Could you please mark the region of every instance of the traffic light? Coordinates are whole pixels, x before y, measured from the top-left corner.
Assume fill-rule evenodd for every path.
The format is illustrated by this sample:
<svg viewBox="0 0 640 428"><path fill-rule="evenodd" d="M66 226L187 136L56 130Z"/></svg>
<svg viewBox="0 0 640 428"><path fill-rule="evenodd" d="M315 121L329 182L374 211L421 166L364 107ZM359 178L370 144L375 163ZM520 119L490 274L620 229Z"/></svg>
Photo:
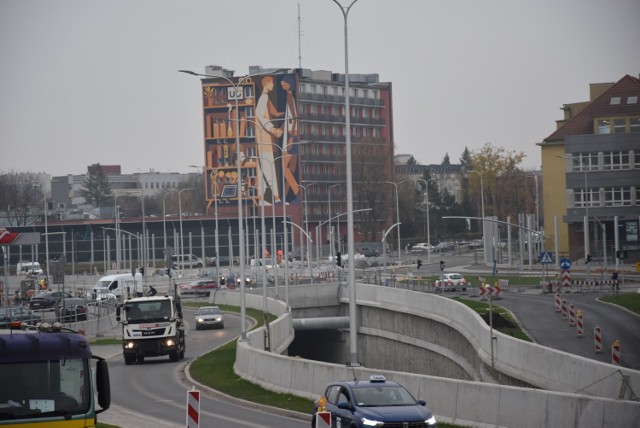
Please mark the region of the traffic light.
<svg viewBox="0 0 640 428"><path fill-rule="evenodd" d="M419 258L417 261L417 269L421 269L420 268L422 264L422 262Z"/></svg>
<svg viewBox="0 0 640 428"><path fill-rule="evenodd" d="M445 262L444 261L440 261L440 269L443 270L444 270L445 266Z"/></svg>
<svg viewBox="0 0 640 428"><path fill-rule="evenodd" d="M171 275L171 270L172 269L168 268L166 270L166 274L170 279Z"/></svg>
<svg viewBox="0 0 640 428"><path fill-rule="evenodd" d="M336 257L336 262L338 266L342 266L341 257L341 253L339 252L337 252Z"/></svg>
<svg viewBox="0 0 640 428"><path fill-rule="evenodd" d="M144 269L145 268L141 267L139 269L140 274L144 276Z"/></svg>
<svg viewBox="0 0 640 428"><path fill-rule="evenodd" d="M587 264L592 261L592 258L590 254L587 254L586 259L585 265L586 264Z"/></svg>

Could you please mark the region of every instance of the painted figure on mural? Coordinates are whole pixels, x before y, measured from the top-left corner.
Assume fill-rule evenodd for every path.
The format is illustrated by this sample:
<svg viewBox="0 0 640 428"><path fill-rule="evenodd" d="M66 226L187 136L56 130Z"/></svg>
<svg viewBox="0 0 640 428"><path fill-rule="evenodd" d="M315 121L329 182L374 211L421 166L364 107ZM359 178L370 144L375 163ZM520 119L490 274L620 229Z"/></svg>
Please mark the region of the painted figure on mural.
<svg viewBox="0 0 640 428"><path fill-rule="evenodd" d="M281 117L283 113L277 111L270 99L269 94L274 90L274 82L272 76L266 76L262 78L262 92L257 103L255 113L256 119L259 125L256 136L261 175L265 185L263 197L267 203L267 190L271 193L270 201L276 203L280 201L280 194L278 188L276 171L274 161L274 146L276 142L283 134L283 130L275 125L274 119Z"/></svg>
<svg viewBox="0 0 640 428"><path fill-rule="evenodd" d="M281 86L286 94L286 104L284 120L286 124L283 126L282 159L282 170L284 174L285 182L285 187L282 192L285 202L290 191L297 195L299 191L299 187L295 178L295 173L297 165L297 157L299 137L296 103L293 93L294 80L292 76L284 76L281 82Z"/></svg>

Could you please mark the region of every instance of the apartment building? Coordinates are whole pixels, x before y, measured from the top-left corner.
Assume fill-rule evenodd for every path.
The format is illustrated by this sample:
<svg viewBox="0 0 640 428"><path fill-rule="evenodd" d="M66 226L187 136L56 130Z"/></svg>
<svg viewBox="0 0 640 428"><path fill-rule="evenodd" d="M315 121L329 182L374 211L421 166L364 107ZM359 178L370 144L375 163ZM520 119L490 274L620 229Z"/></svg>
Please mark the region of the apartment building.
<svg viewBox="0 0 640 428"><path fill-rule="evenodd" d="M632 263L640 259L640 245L638 229L640 214L640 79L627 75L614 83L600 83L590 85L590 101L566 104L562 108L565 117L557 122L557 129L541 143L544 201L544 219L546 234L552 236L553 240L547 243L547 248L553 248L556 228L559 247L559 251L571 259L586 262L587 255L611 267L614 263ZM627 257L615 260L616 255Z"/></svg>

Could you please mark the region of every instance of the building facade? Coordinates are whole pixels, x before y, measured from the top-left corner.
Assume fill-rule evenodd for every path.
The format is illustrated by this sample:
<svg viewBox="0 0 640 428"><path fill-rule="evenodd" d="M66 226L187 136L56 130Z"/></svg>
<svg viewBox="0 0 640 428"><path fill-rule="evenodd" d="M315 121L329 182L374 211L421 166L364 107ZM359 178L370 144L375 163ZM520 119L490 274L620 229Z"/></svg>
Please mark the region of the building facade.
<svg viewBox="0 0 640 428"><path fill-rule="evenodd" d="M328 224L332 223L333 239L338 245L346 235L346 164L345 83L344 74L303 69L282 72L250 66L248 77L235 77L233 72L218 66L209 66L202 81L205 182L208 215L214 212L223 217L233 217L237 214L239 196L250 217L260 211L264 201L266 216L281 216L285 210L288 217L301 228L308 230L314 241L330 241ZM392 196L393 188L384 186L384 182L393 179L393 143L392 92L390 83L381 83L376 74L350 76L350 107L355 241L378 240L380 231L389 223L392 214L382 202ZM238 196L238 180L241 180L241 194ZM241 153L236 153L239 142ZM241 172L238 178L238 161Z"/></svg>
<svg viewBox="0 0 640 428"><path fill-rule="evenodd" d="M587 261L588 256L609 266L615 263L632 263L640 259L640 244L638 231L640 212L640 79L627 75L615 83L592 84L590 101L563 105L565 117L558 122L558 129L541 143L546 235L552 235L552 241L547 243L547 248L553 248L556 225L560 253L573 260ZM615 258L627 255L623 260Z"/></svg>

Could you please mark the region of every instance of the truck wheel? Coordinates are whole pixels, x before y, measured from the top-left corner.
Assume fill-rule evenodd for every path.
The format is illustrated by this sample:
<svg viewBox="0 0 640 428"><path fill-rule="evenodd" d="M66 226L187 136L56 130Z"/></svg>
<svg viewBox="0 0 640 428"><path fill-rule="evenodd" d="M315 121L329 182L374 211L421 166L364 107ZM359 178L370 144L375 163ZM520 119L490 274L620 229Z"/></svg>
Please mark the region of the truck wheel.
<svg viewBox="0 0 640 428"><path fill-rule="evenodd" d="M185 350L184 347L180 353L180 359L184 359L185 357Z"/></svg>
<svg viewBox="0 0 640 428"><path fill-rule="evenodd" d="M179 359L180 355L178 351L174 351L169 354L170 361L175 362L179 361Z"/></svg>
<svg viewBox="0 0 640 428"><path fill-rule="evenodd" d="M125 364L126 365L131 365L134 361L134 357L132 356L126 355L124 356Z"/></svg>

